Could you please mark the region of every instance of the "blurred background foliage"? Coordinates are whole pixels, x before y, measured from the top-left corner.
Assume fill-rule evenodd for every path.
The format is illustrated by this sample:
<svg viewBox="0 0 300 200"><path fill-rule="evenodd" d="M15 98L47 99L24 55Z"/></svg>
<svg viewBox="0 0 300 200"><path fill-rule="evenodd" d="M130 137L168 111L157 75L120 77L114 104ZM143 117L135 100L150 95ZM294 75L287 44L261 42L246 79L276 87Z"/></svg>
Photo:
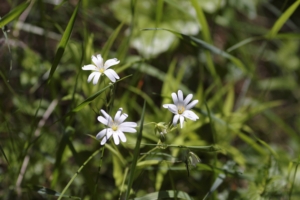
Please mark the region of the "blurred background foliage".
<svg viewBox="0 0 300 200"><path fill-rule="evenodd" d="M286 0L94 0L33 0L27 5L27 9L5 26L0 34L0 151L0 199L56 199L66 187L65 197L73 199L126 199L126 190L132 199L178 198L183 199L300 199L300 177L297 171L300 151L299 81L300 71L299 44L300 16L299 1ZM135 153L137 134L126 134L127 142L116 147L111 141L99 153L100 144L94 137L103 127L96 119L101 108L113 115L120 106L129 114L129 120L141 123L142 107L145 100L146 108L142 139L132 187L127 183ZM171 102L170 94L182 89L185 95L192 93L199 102L194 110L200 118L197 122L186 121L184 129L168 130L166 135L151 122L170 122L173 116L161 105ZM103 92L89 103L77 108L81 103L108 85L107 77L101 77L101 84L93 85L86 82L88 74L80 68L91 63L91 55L101 54L105 59L120 58L120 64L113 67L122 78L131 75ZM3 17L25 1L13 0L0 0L0 16ZM67 27L75 13L77 5L78 9L70 37L60 58L57 49L62 40L67 38ZM58 65L51 78L50 68L55 69L55 61ZM92 158L87 164L82 165L88 158ZM74 175L70 186L65 187ZM79 174L76 170L83 166ZM164 145L155 147L156 143Z"/></svg>

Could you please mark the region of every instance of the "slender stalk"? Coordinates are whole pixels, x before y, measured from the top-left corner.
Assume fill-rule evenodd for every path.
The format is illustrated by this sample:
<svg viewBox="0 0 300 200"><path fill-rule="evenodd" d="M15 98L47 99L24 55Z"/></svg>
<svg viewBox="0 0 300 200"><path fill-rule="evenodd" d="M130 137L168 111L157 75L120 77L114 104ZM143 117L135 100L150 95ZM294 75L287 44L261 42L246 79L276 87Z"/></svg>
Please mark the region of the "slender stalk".
<svg viewBox="0 0 300 200"><path fill-rule="evenodd" d="M59 200L61 199L66 191L77 176L85 166L94 156L98 154L101 149L105 147L103 147L99 149L92 154L83 164L73 176L66 186L63 190L58 199Z"/></svg>

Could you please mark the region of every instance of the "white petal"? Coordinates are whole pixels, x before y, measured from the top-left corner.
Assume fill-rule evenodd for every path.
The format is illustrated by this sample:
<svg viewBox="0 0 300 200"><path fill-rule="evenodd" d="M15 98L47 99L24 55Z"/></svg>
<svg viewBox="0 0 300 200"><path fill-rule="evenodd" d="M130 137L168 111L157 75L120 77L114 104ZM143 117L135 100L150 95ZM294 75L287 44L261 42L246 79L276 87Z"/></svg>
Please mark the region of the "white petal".
<svg viewBox="0 0 300 200"><path fill-rule="evenodd" d="M105 132L107 132L105 136L103 138L101 142L101 145L104 145L111 136L113 132L112 129L109 128L105 130L108 130Z"/></svg>
<svg viewBox="0 0 300 200"><path fill-rule="evenodd" d="M106 125L108 125L108 120L101 116L98 116L97 120L103 124Z"/></svg>
<svg viewBox="0 0 300 200"><path fill-rule="evenodd" d="M118 130L125 132L134 133L136 132L136 129L129 127L127 127L120 126L119 125Z"/></svg>
<svg viewBox="0 0 300 200"><path fill-rule="evenodd" d="M100 72L92 72L89 76L87 81L89 82L93 79L95 75L99 73Z"/></svg>
<svg viewBox="0 0 300 200"><path fill-rule="evenodd" d="M176 106L178 103L178 99L176 93L172 93L171 95L174 103Z"/></svg>
<svg viewBox="0 0 300 200"><path fill-rule="evenodd" d="M163 107L165 108L167 108L171 105L175 105L173 104L164 104Z"/></svg>
<svg viewBox="0 0 300 200"><path fill-rule="evenodd" d="M173 119L173 125L176 125L180 116L181 115L175 115Z"/></svg>
<svg viewBox="0 0 300 200"><path fill-rule="evenodd" d="M120 124L125 121L125 119L129 116L125 113L123 113L120 117L117 122Z"/></svg>
<svg viewBox="0 0 300 200"><path fill-rule="evenodd" d="M184 100L184 106L186 106L190 101L193 97L193 94L189 94Z"/></svg>
<svg viewBox="0 0 300 200"><path fill-rule="evenodd" d="M115 122L116 120L117 122L120 117L123 109L121 108L119 108L114 118Z"/></svg>
<svg viewBox="0 0 300 200"><path fill-rule="evenodd" d="M120 142L119 141L119 137L117 133L114 133L113 136L114 141L117 146Z"/></svg>
<svg viewBox="0 0 300 200"><path fill-rule="evenodd" d="M93 83L95 86L98 82L101 75L100 71L99 73L98 71L97 74L95 74L93 81Z"/></svg>
<svg viewBox="0 0 300 200"><path fill-rule="evenodd" d="M198 102L198 100L193 100L191 103L186 106L186 110L189 110L195 106Z"/></svg>
<svg viewBox="0 0 300 200"><path fill-rule="evenodd" d="M100 144L103 145L107 142L107 138L105 137L104 136Z"/></svg>
<svg viewBox="0 0 300 200"><path fill-rule="evenodd" d="M97 55L97 57L93 56L92 55L92 60L95 65L99 68L103 67L103 60L101 56L102 55Z"/></svg>
<svg viewBox="0 0 300 200"><path fill-rule="evenodd" d="M181 90L178 90L178 100L180 103L183 102L183 94Z"/></svg>
<svg viewBox="0 0 300 200"><path fill-rule="evenodd" d="M180 116L180 123L182 129L183 127L184 117L182 116Z"/></svg>
<svg viewBox="0 0 300 200"><path fill-rule="evenodd" d="M104 67L106 69L107 69L112 66L118 64L120 61L118 59L114 58L112 59L110 59L105 62Z"/></svg>
<svg viewBox="0 0 300 200"><path fill-rule="evenodd" d="M192 111L188 110L187 110L181 115L191 120L195 121L200 118Z"/></svg>
<svg viewBox="0 0 300 200"><path fill-rule="evenodd" d="M82 70L97 70L97 67L95 65L91 64L87 65L86 65L82 67Z"/></svg>
<svg viewBox="0 0 300 200"><path fill-rule="evenodd" d="M125 122L121 124L118 126L127 127L137 127L137 123L133 122Z"/></svg>
<svg viewBox="0 0 300 200"><path fill-rule="evenodd" d="M107 114L102 108L101 111L105 118L107 119L108 123L112 122L112 119L109 114Z"/></svg>
<svg viewBox="0 0 300 200"><path fill-rule="evenodd" d="M118 79L119 79L119 77L115 71L111 69L108 69L104 71L104 74L113 82L117 81L115 80Z"/></svg>
<svg viewBox="0 0 300 200"><path fill-rule="evenodd" d="M118 135L122 142L126 142L126 138L123 132L121 131L117 131Z"/></svg>
<svg viewBox="0 0 300 200"><path fill-rule="evenodd" d="M171 105L170 104L168 108L169 110L170 111L175 114L178 114L178 110L177 106L176 106L172 104Z"/></svg>
<svg viewBox="0 0 300 200"><path fill-rule="evenodd" d="M105 134L106 136L107 130L108 129L105 129L101 131L96 135L96 139L100 140Z"/></svg>

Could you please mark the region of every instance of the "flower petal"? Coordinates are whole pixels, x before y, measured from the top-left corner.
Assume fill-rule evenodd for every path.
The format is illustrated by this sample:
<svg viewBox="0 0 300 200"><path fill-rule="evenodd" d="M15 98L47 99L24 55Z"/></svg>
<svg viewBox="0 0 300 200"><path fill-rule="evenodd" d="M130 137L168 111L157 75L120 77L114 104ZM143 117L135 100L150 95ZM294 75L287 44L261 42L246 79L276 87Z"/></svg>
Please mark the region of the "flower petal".
<svg viewBox="0 0 300 200"><path fill-rule="evenodd" d="M119 143L120 143L118 134L116 133L114 133L113 136L114 141L117 146Z"/></svg>
<svg viewBox="0 0 300 200"><path fill-rule="evenodd" d="M91 64L87 65L84 65L82 68L82 70L97 70L97 67L95 65Z"/></svg>
<svg viewBox="0 0 300 200"><path fill-rule="evenodd" d="M129 116L125 113L123 113L120 117L117 122L119 123L117 124L120 124L125 121L125 119Z"/></svg>
<svg viewBox="0 0 300 200"><path fill-rule="evenodd" d="M127 126L123 127L125 126L119 126L118 129L119 130L123 132L135 133L136 131L136 129L131 127L125 127Z"/></svg>
<svg viewBox="0 0 300 200"><path fill-rule="evenodd" d="M100 72L92 72L89 76L87 81L90 82L91 82L91 81L94 77L95 75L99 73Z"/></svg>
<svg viewBox="0 0 300 200"><path fill-rule="evenodd" d="M105 62L104 67L106 69L107 69L112 66L118 64L120 61L118 59L114 58L112 59L110 59Z"/></svg>
<svg viewBox="0 0 300 200"><path fill-rule="evenodd" d="M190 101L193 97L193 94L189 94L184 100L184 106L186 106Z"/></svg>
<svg viewBox="0 0 300 200"><path fill-rule="evenodd" d="M104 74L113 82L117 81L115 80L118 79L119 79L119 77L115 71L111 69L108 69L104 71Z"/></svg>
<svg viewBox="0 0 300 200"><path fill-rule="evenodd" d="M101 74L100 72L96 72L96 73L93 80L93 84L96 85L98 82L100 78Z"/></svg>
<svg viewBox="0 0 300 200"><path fill-rule="evenodd" d="M178 103L178 99L176 93L172 93L171 95L174 103L176 106Z"/></svg>
<svg viewBox="0 0 300 200"><path fill-rule="evenodd" d="M133 122L125 122L121 124L118 126L127 127L137 127L137 123Z"/></svg>
<svg viewBox="0 0 300 200"><path fill-rule="evenodd" d="M170 111L175 114L178 114L178 109L176 105L170 104L168 107L169 111Z"/></svg>
<svg viewBox="0 0 300 200"><path fill-rule="evenodd" d="M198 100L194 100L186 106L186 110L189 110L195 106L198 102Z"/></svg>
<svg viewBox="0 0 300 200"><path fill-rule="evenodd" d="M171 105L175 105L173 104L164 104L163 107L165 108L167 108Z"/></svg>
<svg viewBox="0 0 300 200"><path fill-rule="evenodd" d="M194 112L190 110L187 110L181 115L191 120L195 121L200 118L194 113Z"/></svg>
<svg viewBox="0 0 300 200"><path fill-rule="evenodd" d="M121 108L119 108L114 118L114 121L118 121L118 120L120 117L123 109Z"/></svg>
<svg viewBox="0 0 300 200"><path fill-rule="evenodd" d="M96 58L96 56L92 56L92 60L95 65L99 68L102 68L103 66L103 60L100 54L99 55L98 54Z"/></svg>
<svg viewBox="0 0 300 200"><path fill-rule="evenodd" d="M182 103L183 101L183 94L181 90L178 90L178 99L179 103Z"/></svg>
<svg viewBox="0 0 300 200"><path fill-rule="evenodd" d="M184 117L182 116L180 116L180 123L182 129L183 127Z"/></svg>
<svg viewBox="0 0 300 200"><path fill-rule="evenodd" d="M107 129L103 129L103 130L99 132L96 136L96 139L99 140L105 136L107 132Z"/></svg>
<svg viewBox="0 0 300 200"><path fill-rule="evenodd" d="M173 125L176 125L180 116L180 114L179 116L178 114L174 116L173 121Z"/></svg>
<svg viewBox="0 0 300 200"><path fill-rule="evenodd" d="M113 121L110 115L106 113L103 109L100 110L104 116L107 120L108 122L108 126L110 122L111 123Z"/></svg>
<svg viewBox="0 0 300 200"><path fill-rule="evenodd" d="M126 142L126 138L124 133L121 131L117 131L118 135L122 142Z"/></svg>
<svg viewBox="0 0 300 200"><path fill-rule="evenodd" d="M113 133L112 129L110 128L106 129L107 131L105 132L107 132L105 136L103 138L101 142L101 145L104 145L111 136Z"/></svg>
<svg viewBox="0 0 300 200"><path fill-rule="evenodd" d="M109 125L108 124L109 121L105 118L101 116L98 116L97 120L103 124L105 125Z"/></svg>

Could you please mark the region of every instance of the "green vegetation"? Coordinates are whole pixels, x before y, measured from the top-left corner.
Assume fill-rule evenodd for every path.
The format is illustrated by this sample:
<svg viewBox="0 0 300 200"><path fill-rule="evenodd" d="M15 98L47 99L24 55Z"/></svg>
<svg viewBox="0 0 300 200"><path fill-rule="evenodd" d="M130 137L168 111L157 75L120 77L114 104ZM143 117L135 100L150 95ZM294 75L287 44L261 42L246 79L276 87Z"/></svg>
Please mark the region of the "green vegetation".
<svg viewBox="0 0 300 200"><path fill-rule="evenodd" d="M300 199L300 176L298 172L300 149L300 106L300 56L300 25L298 17L300 13L300 0L261 0L78 0L74 1L52 0L21 1L9 0L1 2L0 15L0 173L0 199L132 199L136 200L169 199L216 199L220 200L245 199ZM172 99L180 98L181 92L193 106L177 105ZM90 58L102 54L103 64L98 57ZM172 124L174 118L177 124Z"/></svg>

